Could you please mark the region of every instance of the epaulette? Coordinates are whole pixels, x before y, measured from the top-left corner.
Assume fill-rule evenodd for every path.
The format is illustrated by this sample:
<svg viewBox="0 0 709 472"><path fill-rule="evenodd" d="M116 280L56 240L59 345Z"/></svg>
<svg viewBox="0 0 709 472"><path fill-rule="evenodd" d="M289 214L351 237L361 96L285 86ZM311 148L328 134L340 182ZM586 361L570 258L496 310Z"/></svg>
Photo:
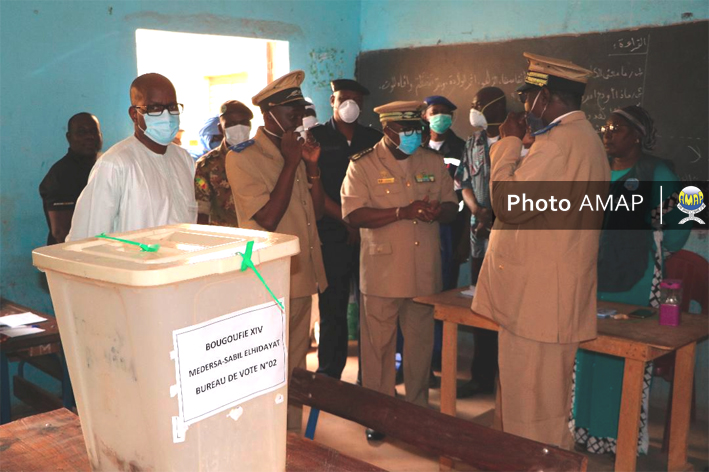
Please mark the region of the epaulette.
<svg viewBox="0 0 709 472"><path fill-rule="evenodd" d="M350 160L352 161L356 161L367 154L373 151L374 150L374 146L370 148L350 156Z"/></svg>
<svg viewBox="0 0 709 472"><path fill-rule="evenodd" d="M235 145L229 147L229 150L232 151L239 153L241 152L255 143L255 142L256 141L253 139L248 140Z"/></svg>

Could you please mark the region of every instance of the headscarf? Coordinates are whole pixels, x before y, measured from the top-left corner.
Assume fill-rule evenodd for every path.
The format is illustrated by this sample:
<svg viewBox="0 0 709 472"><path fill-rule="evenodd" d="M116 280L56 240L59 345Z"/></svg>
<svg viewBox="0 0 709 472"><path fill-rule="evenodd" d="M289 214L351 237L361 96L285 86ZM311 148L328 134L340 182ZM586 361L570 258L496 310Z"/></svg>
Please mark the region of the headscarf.
<svg viewBox="0 0 709 472"><path fill-rule="evenodd" d="M213 137L219 135L220 133L218 128L219 124L219 116L215 116L207 119L202 127L199 132L199 137L200 143L203 148L203 153L209 152L211 150L210 146L210 142Z"/></svg>
<svg viewBox="0 0 709 472"><path fill-rule="evenodd" d="M639 106L632 105L617 109L612 112L626 119L632 127L638 131L641 135L641 139L640 141L643 151L651 151L654 147L656 143L656 131L653 120L645 109Z"/></svg>

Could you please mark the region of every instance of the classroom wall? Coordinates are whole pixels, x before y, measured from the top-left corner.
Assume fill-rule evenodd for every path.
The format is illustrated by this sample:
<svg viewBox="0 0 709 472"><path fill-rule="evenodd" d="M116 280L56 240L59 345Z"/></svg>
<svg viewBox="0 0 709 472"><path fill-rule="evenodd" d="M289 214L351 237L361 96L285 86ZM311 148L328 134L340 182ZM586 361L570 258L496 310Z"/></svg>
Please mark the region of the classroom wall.
<svg viewBox="0 0 709 472"><path fill-rule="evenodd" d="M52 164L66 153L66 121L79 110L92 112L101 120L104 136L104 150L133 132L127 114L129 85L136 75L135 29L142 28L197 33L254 37L290 41L290 67L307 71L304 93L312 97L325 117L329 117L329 81L333 78L353 76L355 59L359 49L359 1L336 2L324 1L95 1L0 1L0 82L2 86L0 141L0 295L39 310L52 312L50 300L41 275L31 264L31 250L46 243L47 230L37 187ZM200 68L201 57L193 57L191 67Z"/></svg>
<svg viewBox="0 0 709 472"><path fill-rule="evenodd" d="M501 0L494 1L416 0L401 1L384 0L362 0L361 23L361 51L455 43L500 41L509 39L604 31L650 25L663 25L709 18L709 4L704 0Z"/></svg>

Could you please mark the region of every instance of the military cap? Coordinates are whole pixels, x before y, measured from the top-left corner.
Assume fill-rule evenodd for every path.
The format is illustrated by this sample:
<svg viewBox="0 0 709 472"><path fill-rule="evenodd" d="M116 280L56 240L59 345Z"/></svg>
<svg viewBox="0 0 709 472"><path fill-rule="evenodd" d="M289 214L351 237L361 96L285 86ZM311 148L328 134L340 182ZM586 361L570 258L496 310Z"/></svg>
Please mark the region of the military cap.
<svg viewBox="0 0 709 472"><path fill-rule="evenodd" d="M221 105L220 110L219 116L232 112L238 112L247 114L249 117L249 119L253 119L253 112L243 103L239 101L235 100L228 100Z"/></svg>
<svg viewBox="0 0 709 472"><path fill-rule="evenodd" d="M425 108L426 104L418 101L396 101L374 108L374 112L380 115L380 120L382 123L392 121L421 121L421 111Z"/></svg>
<svg viewBox="0 0 709 472"><path fill-rule="evenodd" d="M333 92L344 90L348 90L361 93L363 95L368 95L370 94L369 90L356 81L349 79L337 79L332 81L331 82L331 87Z"/></svg>
<svg viewBox="0 0 709 472"><path fill-rule="evenodd" d="M525 83L521 86L517 88L517 92L524 92L536 87L547 87L551 90L570 92L579 94L583 94L589 77L592 76L593 72L568 61L525 52L523 56L529 60L528 71L525 78Z"/></svg>
<svg viewBox="0 0 709 472"><path fill-rule="evenodd" d="M424 101L428 107L435 105L443 105L447 107L452 111L456 110L458 108L454 104L445 97L436 95L434 96L425 97Z"/></svg>
<svg viewBox="0 0 709 472"><path fill-rule="evenodd" d="M260 108L264 113L273 107L286 105L289 106L301 105L305 106L309 104L304 98L300 86L304 80L305 74L302 70L296 70L285 75L277 79L270 83L262 90L252 98L252 103Z"/></svg>

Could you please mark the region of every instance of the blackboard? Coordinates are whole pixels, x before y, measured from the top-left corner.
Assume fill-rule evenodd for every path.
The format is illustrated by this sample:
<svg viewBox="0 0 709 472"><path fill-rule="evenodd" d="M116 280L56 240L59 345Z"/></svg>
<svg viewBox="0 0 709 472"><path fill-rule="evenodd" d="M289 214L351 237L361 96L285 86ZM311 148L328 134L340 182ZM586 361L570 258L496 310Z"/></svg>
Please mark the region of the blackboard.
<svg viewBox="0 0 709 472"><path fill-rule="evenodd" d="M594 71L596 76L588 82L582 109L598 130L613 109L636 103L646 108L654 119L658 134L657 145L653 154L673 161L678 175L684 180L709 180L709 61L709 21L699 21L684 24L578 35L524 39L493 43L471 43L362 52L357 59L357 79L372 91L361 119L362 123L380 126L372 110L375 106L397 100L421 100L428 95L444 95L459 106L452 129L461 137L468 137L472 130L468 122L470 103L476 91L485 86L496 86L507 92L508 109L520 111L522 107L514 91L523 81L527 63L521 53L528 52L566 59Z"/></svg>

